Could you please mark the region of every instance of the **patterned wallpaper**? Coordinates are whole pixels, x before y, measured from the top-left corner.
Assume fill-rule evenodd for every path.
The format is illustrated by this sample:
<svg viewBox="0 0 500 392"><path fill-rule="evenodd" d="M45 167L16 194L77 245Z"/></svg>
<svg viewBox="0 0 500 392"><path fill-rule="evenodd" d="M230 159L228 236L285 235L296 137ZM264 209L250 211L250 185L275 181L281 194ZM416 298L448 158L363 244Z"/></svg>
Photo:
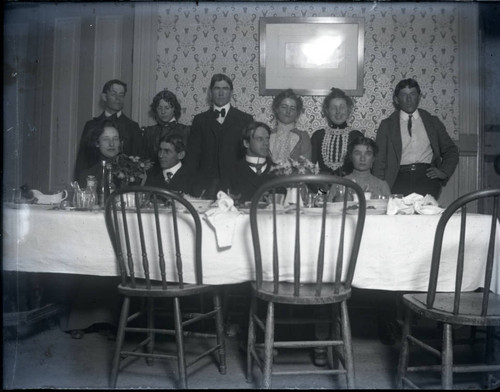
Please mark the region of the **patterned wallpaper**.
<svg viewBox="0 0 500 392"><path fill-rule="evenodd" d="M440 117L452 138L458 141L458 76L457 9L453 3L335 3L227 3L163 3L159 5L156 81L157 91L167 88L177 95L183 109L180 122L190 124L194 115L207 109L207 89L213 73L225 73L234 80L233 105L252 114L256 120L262 121L274 127L275 123L271 109L272 96L259 96L259 18L272 16L305 17L325 16L336 17L363 17L365 21L364 95L355 99L355 106L350 124L374 138L379 122L393 112L392 95L394 86L401 79L412 77L419 82L423 95L420 107ZM326 125L321 113L322 96L304 96L304 112L299 119L298 128L312 133Z"/></svg>

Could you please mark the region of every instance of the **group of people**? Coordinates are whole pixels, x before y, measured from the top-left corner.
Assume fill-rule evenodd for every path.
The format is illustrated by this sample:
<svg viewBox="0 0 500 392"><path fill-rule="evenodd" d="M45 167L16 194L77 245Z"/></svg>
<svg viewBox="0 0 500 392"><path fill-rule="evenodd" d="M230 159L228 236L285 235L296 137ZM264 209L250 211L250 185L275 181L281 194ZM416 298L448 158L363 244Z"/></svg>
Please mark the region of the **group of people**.
<svg viewBox="0 0 500 392"><path fill-rule="evenodd" d="M354 180L375 197L386 197L393 193L407 195L413 192L438 198L442 188L453 173L458 162L458 150L441 121L427 111L418 108L421 96L420 85L413 79L401 80L395 88L393 98L396 109L387 119L382 120L375 140L365 137L361 131L352 129L349 123L354 105L353 100L338 88L333 88L323 101L322 112L328 125L314 132L311 138L306 131L297 128L297 123L303 109L302 99L291 89L284 90L273 99L272 109L276 122L274 129L262 122L254 121L253 117L231 105L233 81L225 74L214 74L209 85L208 96L211 105L208 110L195 116L190 127L180 123L181 107L175 95L166 89L158 93L151 104L151 112L158 124L142 128L122 112L127 85L119 80L108 81L102 89L103 113L85 124L75 166L75 178L83 187L89 174L102 181L102 161L108 161L121 153L152 160L155 164L147 174L146 185L157 186L212 200L219 190L228 191L241 201L250 200L255 190L272 176L271 167L290 159L306 158L318 166L320 172L341 176Z"/></svg>
<svg viewBox="0 0 500 392"><path fill-rule="evenodd" d="M99 183L103 180L103 164L114 159L121 153L155 161L153 168L147 172L145 184L208 199L215 199L219 190L228 191L241 202L248 201L262 184L273 177L272 167L289 159L297 160L302 157L317 165L320 173L343 176L354 181L376 198L397 194L407 195L414 192L424 195L429 194L438 199L442 187L452 175L458 163L458 150L441 121L427 111L418 108L421 97L420 85L413 79L401 80L395 87L393 100L396 110L380 124L375 141L349 125L354 105L353 100L338 88L333 88L323 101L322 112L327 124L323 129L316 130L311 136L296 126L303 109L303 100L291 89L284 90L273 99L272 109L276 122L274 129L262 122L254 121L253 116L232 106L233 81L225 74L215 74L211 79L208 91L210 108L194 117L191 127L180 123L181 107L175 95L167 90L161 91L152 99L151 110L157 125L142 128L122 112L127 85L119 80L111 80L104 85L101 96L105 107L102 114L86 123L81 138L75 169L75 178L83 188L88 175L94 175ZM65 330L72 330L75 337L81 337L88 324L82 318L70 319ZM314 357L317 364L325 364L326 353L318 347ZM381 340L391 343L390 336Z"/></svg>

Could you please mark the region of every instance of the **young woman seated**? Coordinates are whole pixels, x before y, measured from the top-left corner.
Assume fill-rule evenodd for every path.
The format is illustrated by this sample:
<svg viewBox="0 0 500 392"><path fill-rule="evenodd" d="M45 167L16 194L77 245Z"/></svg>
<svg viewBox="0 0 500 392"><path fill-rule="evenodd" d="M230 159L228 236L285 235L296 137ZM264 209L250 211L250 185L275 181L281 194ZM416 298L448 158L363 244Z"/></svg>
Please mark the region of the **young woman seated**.
<svg viewBox="0 0 500 392"><path fill-rule="evenodd" d="M89 144L94 148L89 149L93 159L97 158L97 163L91 167L81 170L76 175L76 179L81 188L86 188L87 176L91 175L96 177L99 190L102 179L102 161L108 162L120 153L121 149L121 141L117 127L113 120L109 119L106 119L100 123L92 132Z"/></svg>
<svg viewBox="0 0 500 392"><path fill-rule="evenodd" d="M358 136L352 140L348 147L344 168L350 173L343 177L355 182L366 192L371 192L371 199L388 198L391 193L390 189L386 181L380 179L371 174L371 171L374 159L378 151L375 141L369 138L362 136Z"/></svg>

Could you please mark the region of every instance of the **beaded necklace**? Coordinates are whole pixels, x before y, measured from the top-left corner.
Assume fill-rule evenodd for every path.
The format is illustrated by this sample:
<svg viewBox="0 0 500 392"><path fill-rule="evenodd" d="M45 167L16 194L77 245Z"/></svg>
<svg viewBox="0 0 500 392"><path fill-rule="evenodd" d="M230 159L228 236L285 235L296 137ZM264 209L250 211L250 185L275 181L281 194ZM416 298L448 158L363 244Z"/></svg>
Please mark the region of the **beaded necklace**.
<svg viewBox="0 0 500 392"><path fill-rule="evenodd" d="M348 139L350 128L348 127L344 129L336 129L329 127L326 128L321 148L321 152L324 164L332 170L334 171L343 165L344 158L347 151Z"/></svg>

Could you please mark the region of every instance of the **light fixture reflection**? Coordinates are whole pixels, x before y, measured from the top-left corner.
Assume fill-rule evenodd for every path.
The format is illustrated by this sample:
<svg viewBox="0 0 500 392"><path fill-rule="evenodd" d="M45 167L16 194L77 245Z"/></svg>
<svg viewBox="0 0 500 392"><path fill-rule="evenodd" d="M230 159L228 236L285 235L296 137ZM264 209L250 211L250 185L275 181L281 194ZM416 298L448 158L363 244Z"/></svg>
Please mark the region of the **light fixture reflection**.
<svg viewBox="0 0 500 392"><path fill-rule="evenodd" d="M336 64L340 61L339 54L335 55L337 50L342 43L342 38L339 36L321 36L301 45L302 52L306 59L306 62L312 65L319 66L327 64Z"/></svg>

